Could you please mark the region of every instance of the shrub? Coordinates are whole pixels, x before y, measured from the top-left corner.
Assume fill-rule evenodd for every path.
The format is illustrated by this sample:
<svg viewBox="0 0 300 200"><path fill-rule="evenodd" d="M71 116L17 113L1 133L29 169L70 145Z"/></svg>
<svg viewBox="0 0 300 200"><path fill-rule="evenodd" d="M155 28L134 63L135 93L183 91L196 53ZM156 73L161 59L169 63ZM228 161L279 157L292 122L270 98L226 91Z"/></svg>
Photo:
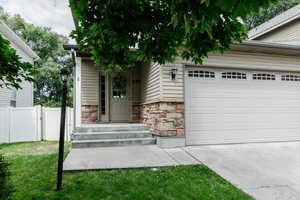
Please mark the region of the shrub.
<svg viewBox="0 0 300 200"><path fill-rule="evenodd" d="M12 190L8 182L8 178L9 174L8 169L8 164L4 158L3 155L0 154L0 198L1 200L8 199L9 194L13 191Z"/></svg>

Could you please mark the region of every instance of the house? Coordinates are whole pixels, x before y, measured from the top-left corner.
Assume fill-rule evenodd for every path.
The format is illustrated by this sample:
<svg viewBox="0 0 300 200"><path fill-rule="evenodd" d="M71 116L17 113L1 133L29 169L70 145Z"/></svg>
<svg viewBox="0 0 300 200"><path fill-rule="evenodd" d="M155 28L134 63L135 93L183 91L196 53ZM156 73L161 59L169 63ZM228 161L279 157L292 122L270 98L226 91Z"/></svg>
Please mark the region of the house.
<svg viewBox="0 0 300 200"><path fill-rule="evenodd" d="M33 84L25 81L19 85L23 88L18 90L17 90L13 88L6 88L4 87L0 88L0 107L29 107L33 106ZM0 34L6 39L11 42L10 43L11 47L15 49L17 54L21 57L23 61L33 63L34 60L38 58L38 56L10 29L7 25L0 21Z"/></svg>
<svg viewBox="0 0 300 200"><path fill-rule="evenodd" d="M66 46L66 49L76 49L76 64L74 82L75 125L79 131L83 127L98 127L94 124L110 123L120 125L119 123L137 123L148 124L160 145L169 147L174 146L261 142L291 141L300 140L300 45L300 6L297 6L250 31L249 35L250 39L240 44L232 45L231 49L223 54L210 54L201 65L178 58L175 62L162 65L155 63L139 63L133 68L126 71L110 73L101 72L100 68L94 65L87 53L80 52L76 46Z"/></svg>

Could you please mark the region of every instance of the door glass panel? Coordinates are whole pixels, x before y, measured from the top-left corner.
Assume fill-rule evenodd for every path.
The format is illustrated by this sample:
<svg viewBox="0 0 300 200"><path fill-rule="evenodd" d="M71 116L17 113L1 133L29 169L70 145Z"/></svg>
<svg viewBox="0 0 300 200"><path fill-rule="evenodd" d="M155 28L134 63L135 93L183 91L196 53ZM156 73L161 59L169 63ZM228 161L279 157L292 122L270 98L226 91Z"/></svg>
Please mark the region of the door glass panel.
<svg viewBox="0 0 300 200"><path fill-rule="evenodd" d="M122 99L127 97L127 87L128 81L126 76L122 76L120 73L119 75L115 76L112 81L113 82L112 85L113 86L112 91L112 97L116 99Z"/></svg>
<svg viewBox="0 0 300 200"><path fill-rule="evenodd" d="M101 114L104 115L106 114L106 79L105 75L101 75L100 80L100 88L101 96L100 94L101 98L100 100L101 110Z"/></svg>

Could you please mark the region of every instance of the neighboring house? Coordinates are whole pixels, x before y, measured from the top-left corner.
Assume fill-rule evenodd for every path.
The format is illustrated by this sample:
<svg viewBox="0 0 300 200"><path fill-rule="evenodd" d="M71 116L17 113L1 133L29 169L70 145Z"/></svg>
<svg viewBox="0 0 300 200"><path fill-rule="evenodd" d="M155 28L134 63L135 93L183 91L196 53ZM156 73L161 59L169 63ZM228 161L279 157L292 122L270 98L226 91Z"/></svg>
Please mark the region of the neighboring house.
<svg viewBox="0 0 300 200"><path fill-rule="evenodd" d="M33 106L33 84L25 81L19 85L23 88L18 90L17 90L13 88L9 89L4 87L0 88L0 107L10 107L8 106L17 107L29 107ZM22 59L22 61L33 63L34 60L38 58L38 56L19 38L7 25L0 21L0 34L6 39L10 41L10 43L11 47L15 49L18 56L19 55Z"/></svg>
<svg viewBox="0 0 300 200"><path fill-rule="evenodd" d="M282 43L285 44L300 45L300 4L264 23L253 29L249 32L249 39L270 42Z"/></svg>
<svg viewBox="0 0 300 200"><path fill-rule="evenodd" d="M175 62L162 65L155 63L141 63L127 71L108 74L100 71L91 61L88 54L78 51L76 46L66 46L66 49L77 49L76 65L74 81L75 101L75 126L80 127L84 124L90 124L118 122L132 122L149 124L154 134L165 139L175 146L238 143L283 141L300 140L300 46L296 46L300 40L300 6L297 6L253 30L250 33L250 40L237 45L232 45L231 50L221 54L210 54L201 66L178 58Z"/></svg>

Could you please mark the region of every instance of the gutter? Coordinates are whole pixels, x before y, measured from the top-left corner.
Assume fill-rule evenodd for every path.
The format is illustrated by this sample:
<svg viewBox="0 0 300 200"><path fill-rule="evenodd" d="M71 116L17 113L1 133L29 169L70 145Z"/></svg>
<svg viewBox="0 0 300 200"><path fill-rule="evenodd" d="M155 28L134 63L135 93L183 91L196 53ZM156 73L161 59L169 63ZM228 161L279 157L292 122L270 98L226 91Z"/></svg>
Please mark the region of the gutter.
<svg viewBox="0 0 300 200"><path fill-rule="evenodd" d="M63 47L65 50L72 50L70 51L75 50L79 50L79 49L78 45L72 44L64 44Z"/></svg>
<svg viewBox="0 0 300 200"><path fill-rule="evenodd" d="M261 53L274 54L285 55L300 56L300 45L294 45L270 42L265 42L253 40L246 40L239 44L232 44L229 51L237 51L246 52ZM64 45L64 49L67 50L72 50L76 51L76 56L81 57L89 57L92 55L89 53L80 51L78 45L73 45L67 44L69 45ZM130 51L134 51L137 49L133 49Z"/></svg>
<svg viewBox="0 0 300 200"><path fill-rule="evenodd" d="M77 82L76 77L76 52L72 47L71 52L73 64L74 75L73 86L74 90L73 101L73 108L74 106L73 117L74 122L73 125L73 130L75 130L76 126L76 107L78 106L76 100L76 80Z"/></svg>
<svg viewBox="0 0 300 200"><path fill-rule="evenodd" d="M79 47L78 45L70 44L67 44L63 45L64 50L70 50L76 52L75 57L91 57L92 55L90 53L81 51L80 52Z"/></svg>
<svg viewBox="0 0 300 200"><path fill-rule="evenodd" d="M92 55L91 53L82 51L80 50L78 45L72 44L67 44L63 45L64 50L70 50L74 49L72 50L76 51L76 56L79 57L91 57ZM130 47L129 52L133 52L137 50L138 49L132 48L131 49Z"/></svg>
<svg viewBox="0 0 300 200"><path fill-rule="evenodd" d="M248 40L239 44L235 44L231 45L232 50L233 50L238 47L256 47L271 48L275 49L296 50L300 51L300 46L298 45L293 45L278 43L272 42L265 42L252 40Z"/></svg>

